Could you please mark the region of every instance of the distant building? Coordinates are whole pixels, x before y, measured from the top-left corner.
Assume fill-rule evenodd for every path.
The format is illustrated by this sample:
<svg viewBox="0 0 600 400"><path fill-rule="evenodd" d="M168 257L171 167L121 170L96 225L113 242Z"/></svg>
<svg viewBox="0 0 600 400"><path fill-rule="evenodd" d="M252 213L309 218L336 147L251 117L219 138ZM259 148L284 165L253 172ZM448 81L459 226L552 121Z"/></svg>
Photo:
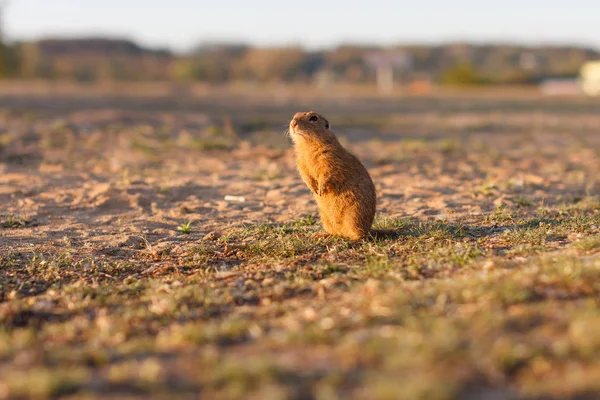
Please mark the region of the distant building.
<svg viewBox="0 0 600 400"><path fill-rule="evenodd" d="M600 61L593 61L587 63L583 65L581 69L579 82L581 89L586 95L591 96L600 96Z"/></svg>
<svg viewBox="0 0 600 400"><path fill-rule="evenodd" d="M544 95L551 96L572 96L581 94L581 90L579 85L577 79L573 78L550 78L543 81L540 85L540 90Z"/></svg>
<svg viewBox="0 0 600 400"><path fill-rule="evenodd" d="M519 66L523 69L529 71L534 71L538 69L539 67L540 61L535 53L531 52L525 52L520 55L519 60Z"/></svg>
<svg viewBox="0 0 600 400"><path fill-rule="evenodd" d="M339 78L334 72L327 70L320 70L314 74L313 83L318 87L323 88L328 87L337 82Z"/></svg>
<svg viewBox="0 0 600 400"><path fill-rule="evenodd" d="M408 52L401 50L393 50L391 51L381 51L370 53L365 56L366 63L376 69L377 85L380 92L390 92L393 90L395 81L394 72L397 71L402 73L411 70L413 67L413 58Z"/></svg>

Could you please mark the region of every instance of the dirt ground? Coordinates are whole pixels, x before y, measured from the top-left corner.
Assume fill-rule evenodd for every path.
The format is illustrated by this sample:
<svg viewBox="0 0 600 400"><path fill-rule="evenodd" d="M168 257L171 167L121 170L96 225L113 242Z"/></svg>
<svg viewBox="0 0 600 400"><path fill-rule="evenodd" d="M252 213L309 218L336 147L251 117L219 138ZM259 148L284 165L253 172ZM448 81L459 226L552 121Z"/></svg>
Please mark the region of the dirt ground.
<svg viewBox="0 0 600 400"><path fill-rule="evenodd" d="M0 105L0 398L195 396L231 398L594 398L600 394L600 313L597 308L600 289L600 104L592 99L467 95L409 98L294 97L273 92L257 97L235 94L142 96L67 94L4 94ZM379 199L376 226L396 230L396 238L350 243L341 239L313 237L320 229L315 203L296 172L290 142L283 133L293 112L310 109L324 113L342 142L365 163L376 184Z"/></svg>

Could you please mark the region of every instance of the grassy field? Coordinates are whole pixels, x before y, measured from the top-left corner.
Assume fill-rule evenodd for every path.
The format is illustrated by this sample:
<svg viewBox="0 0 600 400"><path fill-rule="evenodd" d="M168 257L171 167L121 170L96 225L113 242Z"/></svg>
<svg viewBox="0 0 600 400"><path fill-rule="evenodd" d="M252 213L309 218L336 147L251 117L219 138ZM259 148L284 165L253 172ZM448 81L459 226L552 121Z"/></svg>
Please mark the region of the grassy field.
<svg viewBox="0 0 600 400"><path fill-rule="evenodd" d="M57 96L10 94L0 102L0 398L154 398L303 399L428 399L599 398L600 389L600 116L593 100L470 95L420 98L371 99L322 97L297 99L273 93L258 98L229 94L211 97ZM310 108L325 114L343 143L364 161L376 184L379 200L376 227L396 230L396 237L351 243L343 239L314 237L321 229L315 205L296 172L290 142L282 133L294 112ZM225 201L227 195L243 197L242 201Z"/></svg>

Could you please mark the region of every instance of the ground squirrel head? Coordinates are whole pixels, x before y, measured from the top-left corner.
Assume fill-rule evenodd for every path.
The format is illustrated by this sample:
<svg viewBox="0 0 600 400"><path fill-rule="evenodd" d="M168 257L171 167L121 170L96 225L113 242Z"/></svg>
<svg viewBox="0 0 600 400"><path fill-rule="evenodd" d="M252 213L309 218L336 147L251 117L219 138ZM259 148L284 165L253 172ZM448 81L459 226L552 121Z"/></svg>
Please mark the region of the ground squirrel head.
<svg viewBox="0 0 600 400"><path fill-rule="evenodd" d="M289 127L289 132L292 139L295 143L298 139L308 137L316 139L318 138L325 139L334 137L333 133L330 130L330 126L328 120L321 115L310 110L309 112L300 112L296 113L290 122Z"/></svg>

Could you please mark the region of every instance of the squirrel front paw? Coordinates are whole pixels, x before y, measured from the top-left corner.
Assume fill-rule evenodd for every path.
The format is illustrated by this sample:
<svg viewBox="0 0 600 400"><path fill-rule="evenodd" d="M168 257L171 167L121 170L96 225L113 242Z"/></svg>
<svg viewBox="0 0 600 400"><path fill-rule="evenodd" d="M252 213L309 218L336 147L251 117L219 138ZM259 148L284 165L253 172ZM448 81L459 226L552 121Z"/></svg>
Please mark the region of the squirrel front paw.
<svg viewBox="0 0 600 400"><path fill-rule="evenodd" d="M317 193L320 196L326 195L326 194L331 192L332 190L332 188L329 182L319 182Z"/></svg>

